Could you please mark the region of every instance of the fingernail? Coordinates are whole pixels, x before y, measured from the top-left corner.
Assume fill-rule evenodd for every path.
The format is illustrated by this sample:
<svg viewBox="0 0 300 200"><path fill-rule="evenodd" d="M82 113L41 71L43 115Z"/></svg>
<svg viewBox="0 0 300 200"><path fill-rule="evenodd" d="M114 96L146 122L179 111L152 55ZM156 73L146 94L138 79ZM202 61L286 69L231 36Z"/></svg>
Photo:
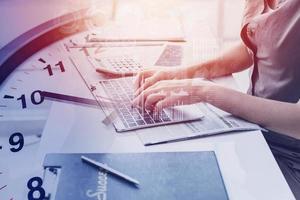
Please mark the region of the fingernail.
<svg viewBox="0 0 300 200"><path fill-rule="evenodd" d="M136 93L135 91L134 95L136 98L139 94L139 90L136 90Z"/></svg>
<svg viewBox="0 0 300 200"><path fill-rule="evenodd" d="M151 112L151 107L147 105L147 107L145 104L144 108L145 106L145 110L149 112L150 110Z"/></svg>
<svg viewBox="0 0 300 200"><path fill-rule="evenodd" d="M137 99L134 99L131 101L132 105L136 107L137 105Z"/></svg>

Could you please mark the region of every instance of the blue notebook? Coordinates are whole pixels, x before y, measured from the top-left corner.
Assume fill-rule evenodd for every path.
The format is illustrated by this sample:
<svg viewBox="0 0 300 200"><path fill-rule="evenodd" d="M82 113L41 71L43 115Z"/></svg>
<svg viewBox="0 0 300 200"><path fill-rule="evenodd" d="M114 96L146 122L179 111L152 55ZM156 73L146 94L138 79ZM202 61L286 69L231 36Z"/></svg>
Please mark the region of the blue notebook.
<svg viewBox="0 0 300 200"><path fill-rule="evenodd" d="M99 200L181 200L227 200L228 198L223 181L214 152L187 152L165 153L141 153L119 154L49 154L45 157L44 164L45 170L52 172L56 178L55 185L50 187L47 179L43 182L53 191L47 191L49 198L57 200L86 200L90 199ZM82 155L107 165L139 181L141 186L137 187L126 181L99 169L95 168L81 160ZM50 176L45 176L46 179Z"/></svg>

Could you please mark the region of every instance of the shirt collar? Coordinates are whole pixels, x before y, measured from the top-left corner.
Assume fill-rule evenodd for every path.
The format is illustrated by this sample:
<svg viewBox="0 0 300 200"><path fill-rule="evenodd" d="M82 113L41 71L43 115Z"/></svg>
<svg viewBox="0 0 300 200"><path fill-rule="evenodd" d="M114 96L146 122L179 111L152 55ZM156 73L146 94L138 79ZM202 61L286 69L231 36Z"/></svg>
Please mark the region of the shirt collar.
<svg viewBox="0 0 300 200"><path fill-rule="evenodd" d="M271 8L270 5L274 6L275 7L271 9L276 9L276 8L281 7L279 6L288 0L246 0L246 3L244 11L244 16L242 24L242 27L250 22L254 17L270 10Z"/></svg>
<svg viewBox="0 0 300 200"><path fill-rule="evenodd" d="M246 3L244 11L244 16L243 20L242 25L243 26L249 23L252 19L253 18L258 15L263 13L264 10L266 5L265 0L246 0Z"/></svg>

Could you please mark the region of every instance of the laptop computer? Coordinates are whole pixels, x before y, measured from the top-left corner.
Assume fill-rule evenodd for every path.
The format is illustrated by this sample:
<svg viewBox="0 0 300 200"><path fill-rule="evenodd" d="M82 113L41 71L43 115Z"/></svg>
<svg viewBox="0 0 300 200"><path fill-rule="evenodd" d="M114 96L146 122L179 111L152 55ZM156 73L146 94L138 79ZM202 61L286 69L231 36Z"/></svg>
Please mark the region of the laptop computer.
<svg viewBox="0 0 300 200"><path fill-rule="evenodd" d="M109 107L103 106L104 112L108 115L113 112L116 114L112 121L117 132L122 132L139 129L183 122L198 120L202 119L204 115L201 111L198 106L194 105L177 105L177 106L165 109L158 113L154 113L151 111L140 108L132 107L132 101L134 97L134 92L133 85L134 77L127 77L123 78L104 80L97 82L97 89L93 91L94 95L101 106L103 99L110 99L113 105L114 106Z"/></svg>
<svg viewBox="0 0 300 200"><path fill-rule="evenodd" d="M196 105L178 105L171 108L165 109L159 113L155 113L139 108L132 107L132 103L134 90L133 85L134 77L126 77L115 79L104 79L99 81L99 79L90 80L88 76L84 76L86 68L82 67L78 64L78 70L83 76L99 105L101 105L102 109L108 117L108 123L113 123L114 126L117 132L123 132L145 128L196 120L202 119L204 115ZM149 66L162 65L172 67L181 65L183 60L184 46L172 43L168 43L165 45L160 47L154 48L145 47L125 48L124 47L107 51L100 54L98 58L89 58L89 62L93 68L97 68L99 65L116 71L125 72L144 69L145 66ZM107 102L109 102L110 106L106 106Z"/></svg>

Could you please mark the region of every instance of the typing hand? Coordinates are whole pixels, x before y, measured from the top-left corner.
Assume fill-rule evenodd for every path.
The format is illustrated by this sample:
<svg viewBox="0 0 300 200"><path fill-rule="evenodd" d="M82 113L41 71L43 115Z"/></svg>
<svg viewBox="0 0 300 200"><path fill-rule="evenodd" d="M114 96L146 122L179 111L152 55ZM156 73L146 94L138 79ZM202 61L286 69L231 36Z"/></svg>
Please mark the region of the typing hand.
<svg viewBox="0 0 300 200"><path fill-rule="evenodd" d="M137 96L143 91L157 83L159 81L166 80L181 79L188 78L187 72L185 68L181 68L177 67L176 68L172 67L173 68L167 67L159 67L158 66L154 67L148 68L138 73L134 84L135 90L135 94L133 95Z"/></svg>
<svg viewBox="0 0 300 200"><path fill-rule="evenodd" d="M191 104L201 102L205 102L207 98L207 92L210 88L210 87L216 85L211 82L207 81L203 81L203 79L184 79L180 80L165 80L157 82L153 85L142 91L133 101L133 105L139 107L143 107L148 110L152 110L158 112L164 108L179 105Z"/></svg>

